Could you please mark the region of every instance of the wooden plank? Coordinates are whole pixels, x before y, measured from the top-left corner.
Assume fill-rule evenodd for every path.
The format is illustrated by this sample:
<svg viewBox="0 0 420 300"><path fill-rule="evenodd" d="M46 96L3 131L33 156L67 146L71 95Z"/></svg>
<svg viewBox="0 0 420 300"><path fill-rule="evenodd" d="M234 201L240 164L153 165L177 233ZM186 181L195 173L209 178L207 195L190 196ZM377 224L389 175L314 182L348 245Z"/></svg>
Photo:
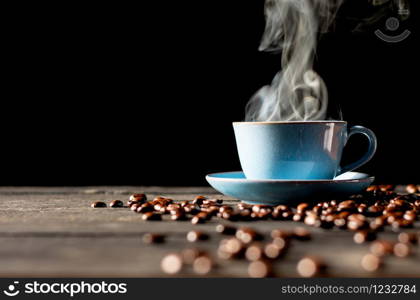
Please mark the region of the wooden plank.
<svg viewBox="0 0 420 300"><path fill-rule="evenodd" d="M39 188L26 187L20 188L0 188L0 199L2 204L0 211L0 276L4 277L17 276L64 276L121 277L127 276L154 277L166 276L160 270L159 265L161 257L168 252L178 251L193 244L186 241L185 236L189 230L197 229L210 233L211 239L206 242L202 242L196 245L214 254L222 236L214 232L215 225L220 222L216 218L205 224L193 225L189 222L175 222L167 220L160 222L141 221L140 215L132 213L128 208L119 208L91 209L90 202L97 200L103 200L107 202L116 198L126 200L128 194L138 191L150 191L147 196L152 197L162 194L177 200L187 200L198 194L218 196L215 191L209 188L141 188L137 187ZM299 258L306 254L315 254L324 258L330 267L329 275L342 277L353 276L419 276L419 246L413 247L414 254L407 259L391 258L387 259L385 268L379 273L370 274L363 271L360 266L360 258L368 252L368 245L357 245L352 242L352 233L336 229L328 230L307 227L313 234L313 240L308 242L294 242L286 257L275 264L277 275L286 277L297 276L295 266ZM210 276L235 277L247 276L247 263L243 261L225 261L216 259L219 266ZM268 238L270 231L275 228L292 229L298 223L282 221L261 221L252 223L238 222L232 225L239 226L250 226L258 230ZM159 232L168 234L168 241L161 245L145 245L140 239L145 232ZM380 238L396 240L396 233L389 230L379 234ZM180 276L194 276L190 269L186 269ZM228 203L237 203L233 199L221 196ZM412 231L418 230L420 225L418 221Z"/></svg>

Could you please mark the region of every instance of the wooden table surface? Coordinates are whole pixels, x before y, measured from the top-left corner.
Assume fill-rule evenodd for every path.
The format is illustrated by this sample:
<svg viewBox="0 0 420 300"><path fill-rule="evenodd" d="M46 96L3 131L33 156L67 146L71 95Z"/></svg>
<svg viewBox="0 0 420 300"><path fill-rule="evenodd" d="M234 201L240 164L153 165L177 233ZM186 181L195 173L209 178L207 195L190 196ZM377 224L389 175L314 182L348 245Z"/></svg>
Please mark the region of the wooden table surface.
<svg viewBox="0 0 420 300"><path fill-rule="evenodd" d="M167 253L181 250L189 246L195 246L209 251L215 257L218 267L208 276L223 277L246 277L248 263L243 260L226 261L217 259L216 252L218 242L224 237L215 232L214 227L221 222L217 217L204 224L193 225L189 222L176 222L165 219L161 221L143 221L140 215L132 212L127 208L112 208L94 209L89 206L95 200L108 202L115 199L127 200L130 194L137 192L145 192L149 199L160 194L176 200L191 200L196 194L222 198L227 203L238 203L233 199L220 195L214 190L207 187L175 187L171 188L153 187L125 187L0 187L1 206L0 211L0 277L67 277L71 276L92 277L159 277L166 276L159 268L161 258ZM275 270L278 276L297 277L295 269L297 261L307 253L323 257L329 267L327 272L331 276L347 277L408 276L420 276L420 246L414 246L412 255L407 258L390 257L386 259L384 268L378 273L368 273L360 267L361 257L368 252L368 245L355 244L352 239L352 233L336 229L330 230L308 227L312 234L312 241L294 241L285 257L275 262ZM257 221L252 223L240 222L231 223L235 226L249 226L268 236L270 231L275 228L292 229L298 224L290 221ZM159 245L147 245L142 242L142 235L148 232L167 233L167 242ZM195 229L210 233L210 240L193 244L186 240L186 232ZM388 229L378 237L396 241L397 234ZM180 276L194 276L191 270L186 269ZM415 228L408 231L419 231L420 222L417 222Z"/></svg>

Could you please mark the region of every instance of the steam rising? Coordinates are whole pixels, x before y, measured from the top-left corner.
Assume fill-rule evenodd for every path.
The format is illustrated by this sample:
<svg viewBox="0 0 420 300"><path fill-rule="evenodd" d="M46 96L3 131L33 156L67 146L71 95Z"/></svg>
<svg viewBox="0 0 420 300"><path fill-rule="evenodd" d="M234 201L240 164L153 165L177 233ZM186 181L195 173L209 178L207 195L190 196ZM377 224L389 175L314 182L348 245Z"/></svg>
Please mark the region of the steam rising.
<svg viewBox="0 0 420 300"><path fill-rule="evenodd" d="M318 33L326 31L334 18L336 12L341 4L342 0L266 0L265 5L266 26L259 50L264 51L275 51L282 50L282 70L276 75L271 84L263 87L251 98L246 107L246 121L286 121L309 120L325 120L328 101L327 89L321 77L312 69Z"/></svg>

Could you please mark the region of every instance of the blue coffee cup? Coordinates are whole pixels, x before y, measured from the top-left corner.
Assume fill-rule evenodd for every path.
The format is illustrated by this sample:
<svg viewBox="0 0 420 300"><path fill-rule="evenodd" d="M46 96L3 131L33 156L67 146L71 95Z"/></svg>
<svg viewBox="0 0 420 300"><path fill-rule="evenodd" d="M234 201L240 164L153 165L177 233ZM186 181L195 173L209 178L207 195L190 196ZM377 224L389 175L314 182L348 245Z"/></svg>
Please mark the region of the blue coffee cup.
<svg viewBox="0 0 420 300"><path fill-rule="evenodd" d="M336 176L360 167L371 159L376 151L377 143L375 135L371 130L361 126L354 126L347 130L347 123L343 121L291 121L289 122L234 122L233 124L238 152L243 171L247 179L292 179L301 180L332 179ZM369 141L369 146L365 155L354 163L341 167L340 163L344 146L352 135L357 133L365 135Z"/></svg>

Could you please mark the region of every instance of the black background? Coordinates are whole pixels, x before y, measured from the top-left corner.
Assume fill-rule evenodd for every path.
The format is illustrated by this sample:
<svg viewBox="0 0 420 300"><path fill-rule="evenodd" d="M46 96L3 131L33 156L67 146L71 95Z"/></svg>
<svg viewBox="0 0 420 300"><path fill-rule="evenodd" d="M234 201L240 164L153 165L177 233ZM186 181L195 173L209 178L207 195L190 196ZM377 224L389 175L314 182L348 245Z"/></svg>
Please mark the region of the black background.
<svg viewBox="0 0 420 300"><path fill-rule="evenodd" d="M243 120L245 104L260 87L269 83L280 68L279 54L262 53L257 50L264 27L263 5L261 1L156 1L133 5L111 3L84 4L24 4L2 10L6 21L3 28L4 72L1 106L1 185L206 185L204 177L207 173L240 169L235 147L231 122ZM379 182L411 183L420 181L418 152L420 107L418 92L419 80L417 64L419 59L418 32L413 23L418 16L414 0L410 18L401 24L400 30L409 29L412 33L408 39L396 44L383 42L372 33L379 28L390 35L398 34L385 30L385 17L361 33L350 30L360 18L370 13L363 1L348 1L338 16L335 30L323 36L319 42L315 68L325 80L329 89L331 110L340 107L344 118L351 125L358 124L371 128L378 136L378 150L374 159L360 169L376 176ZM365 140L354 137L345 150L345 161L355 160L366 149Z"/></svg>

